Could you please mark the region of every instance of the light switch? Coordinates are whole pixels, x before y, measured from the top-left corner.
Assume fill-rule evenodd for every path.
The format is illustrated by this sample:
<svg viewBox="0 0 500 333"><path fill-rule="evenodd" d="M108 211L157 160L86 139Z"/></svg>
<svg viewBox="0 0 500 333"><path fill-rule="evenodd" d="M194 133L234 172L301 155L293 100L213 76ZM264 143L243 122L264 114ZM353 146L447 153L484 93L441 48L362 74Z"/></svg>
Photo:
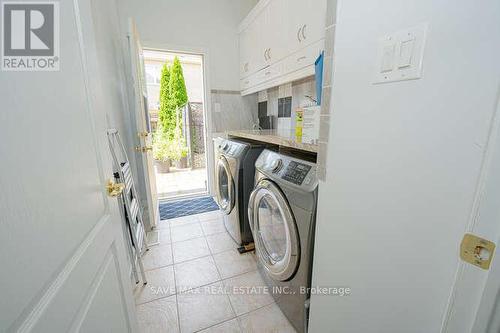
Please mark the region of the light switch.
<svg viewBox="0 0 500 333"><path fill-rule="evenodd" d="M399 56L398 64L398 68L403 68L411 66L412 62L413 52L415 39L413 38L407 40L401 41Z"/></svg>
<svg viewBox="0 0 500 333"><path fill-rule="evenodd" d="M395 44L392 44L384 46L382 60L380 72L383 73L387 72L392 71L394 66L395 48Z"/></svg>
<svg viewBox="0 0 500 333"><path fill-rule="evenodd" d="M220 113L221 111L221 104L217 102L215 103L214 104L214 112L216 113Z"/></svg>
<svg viewBox="0 0 500 333"><path fill-rule="evenodd" d="M424 50L428 23L421 23L421 24L382 36L378 41L377 57L373 60L378 62L373 66L374 72L373 84L377 84L418 79L422 77L422 73L424 57Z"/></svg>

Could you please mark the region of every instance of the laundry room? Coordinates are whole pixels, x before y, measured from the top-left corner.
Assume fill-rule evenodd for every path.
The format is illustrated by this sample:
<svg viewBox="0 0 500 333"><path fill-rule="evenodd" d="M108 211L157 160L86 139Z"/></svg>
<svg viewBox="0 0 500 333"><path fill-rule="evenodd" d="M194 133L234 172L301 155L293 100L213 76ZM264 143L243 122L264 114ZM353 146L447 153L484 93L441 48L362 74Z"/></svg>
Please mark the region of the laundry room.
<svg viewBox="0 0 500 333"><path fill-rule="evenodd" d="M319 181L324 163L318 159L321 123L328 125L328 112L320 110L329 107L329 102L321 103L322 96L331 97L331 75L323 74L332 68L333 52L325 50L325 44L334 44L335 2L317 1L287 3L273 0L212 4L219 18L231 16L231 20L210 21L210 31L193 33L183 27L197 28L200 12L194 13L189 22L181 22L182 11L190 12L191 8L175 3L179 16L177 20L160 23L170 34L162 34L151 21L153 15L159 15L130 1L124 1L122 17L132 17L123 26L133 24L137 40L145 55L163 50L180 54L200 54L203 72L202 106L206 122L204 144L206 155L207 188L205 192L173 197L162 197L160 193L168 191L169 181L162 185L157 179L165 176L157 172L150 175L158 186L168 190L158 191L158 217L144 222L148 251L139 258L144 267L136 266L138 284L134 291L140 328L152 332L166 326L169 331L196 332L204 329L253 332L290 331L305 332L308 323L310 294ZM152 110L156 131L167 128L172 124L162 104L162 91L172 91L174 85L171 69L169 87L163 88L164 69L157 74L160 94L158 102L148 95L148 105L158 104L158 118ZM193 104L195 92L188 76L184 75L188 105ZM238 46L229 50L228 42L213 36L234 31L232 42ZM182 186L181 174L171 161L169 175ZM286 10L294 20L289 22L275 15ZM210 288L224 288L224 295L209 292ZM290 29L298 30L298 37L290 33L290 41L284 37ZM190 122L182 111L176 117L184 123ZM260 42L259 35L265 31L273 32ZM162 315L166 309L178 318L170 318ZM190 140L181 123L179 133ZM185 74L189 67L178 57ZM155 1L160 8L170 7L164 2ZM161 142L152 140L153 151ZM237 69L221 73L221 67ZM233 292L250 288L257 292ZM142 270L148 284L142 285ZM310 14L303 16L298 14L304 9ZM324 142L328 131L322 129ZM166 68L172 67L166 57Z"/></svg>
<svg viewBox="0 0 500 333"><path fill-rule="evenodd" d="M500 333L500 261L495 254L500 237L500 115L500 1L360 0L1 0L0 125L0 210L0 268L0 314L0 332L211 333L217 332L276 333Z"/></svg>

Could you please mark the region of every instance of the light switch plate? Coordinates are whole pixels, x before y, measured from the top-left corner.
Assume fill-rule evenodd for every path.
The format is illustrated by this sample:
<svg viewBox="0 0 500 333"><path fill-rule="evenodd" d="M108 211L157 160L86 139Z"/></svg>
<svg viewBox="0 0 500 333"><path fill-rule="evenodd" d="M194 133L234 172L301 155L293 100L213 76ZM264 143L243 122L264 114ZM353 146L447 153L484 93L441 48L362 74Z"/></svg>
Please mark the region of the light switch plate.
<svg viewBox="0 0 500 333"><path fill-rule="evenodd" d="M427 28L427 23L422 23L417 26L403 30L387 35L380 39L379 44L379 48L373 83L377 84L389 82L418 79L422 76L424 50Z"/></svg>
<svg viewBox="0 0 500 333"><path fill-rule="evenodd" d="M214 112L216 113L220 113L221 111L221 104L217 102L215 102L214 105Z"/></svg>

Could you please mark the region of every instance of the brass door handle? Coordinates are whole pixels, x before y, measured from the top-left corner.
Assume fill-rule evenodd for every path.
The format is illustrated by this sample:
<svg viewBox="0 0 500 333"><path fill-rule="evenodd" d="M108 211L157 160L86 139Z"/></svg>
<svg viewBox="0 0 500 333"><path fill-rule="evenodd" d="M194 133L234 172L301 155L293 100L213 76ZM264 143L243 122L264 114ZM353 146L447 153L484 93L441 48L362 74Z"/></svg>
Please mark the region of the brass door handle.
<svg viewBox="0 0 500 333"><path fill-rule="evenodd" d="M152 151L153 147L151 146L139 147L141 146L136 146L135 149L137 152L141 152L145 153L149 151Z"/></svg>
<svg viewBox="0 0 500 333"><path fill-rule="evenodd" d="M122 194L123 191L125 187L125 184L123 183L116 183L109 179L106 185L106 189L108 196L113 197L117 197Z"/></svg>

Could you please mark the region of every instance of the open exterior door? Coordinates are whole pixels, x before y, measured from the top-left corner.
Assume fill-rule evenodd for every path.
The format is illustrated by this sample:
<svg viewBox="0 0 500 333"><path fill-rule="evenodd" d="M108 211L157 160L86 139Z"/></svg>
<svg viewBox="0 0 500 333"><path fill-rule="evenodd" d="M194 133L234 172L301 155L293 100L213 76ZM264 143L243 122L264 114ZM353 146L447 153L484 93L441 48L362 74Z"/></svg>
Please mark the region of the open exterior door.
<svg viewBox="0 0 500 333"><path fill-rule="evenodd" d="M150 229L156 227L159 220L159 206L153 162L152 149L152 135L148 107L147 88L145 82L145 73L143 51L134 20L129 18L129 32L128 36L132 75L134 87L134 100L132 112L135 119L135 130L137 143L136 148L136 156L138 167L138 171L144 178L145 203L143 203L144 209L147 213L145 217L146 221L149 225Z"/></svg>
<svg viewBox="0 0 500 333"><path fill-rule="evenodd" d="M0 332L134 332L138 331L132 289L130 264L126 257L124 225L117 199L108 195L106 183L114 177L106 135L107 123L114 116L123 114L124 98L119 89L123 82L115 79L124 69L117 64L123 57L120 39L117 10L112 1L87 0L57 1L59 12L50 6L44 14L53 9L54 18L60 25L60 34L56 34L62 49L60 70L51 72L1 72L0 83L2 110L0 117L0 154L2 161L0 168L0 182L2 190L0 194L0 264L2 273L0 277ZM26 4L21 1L19 10L25 11ZM102 71L104 65L109 71Z"/></svg>

